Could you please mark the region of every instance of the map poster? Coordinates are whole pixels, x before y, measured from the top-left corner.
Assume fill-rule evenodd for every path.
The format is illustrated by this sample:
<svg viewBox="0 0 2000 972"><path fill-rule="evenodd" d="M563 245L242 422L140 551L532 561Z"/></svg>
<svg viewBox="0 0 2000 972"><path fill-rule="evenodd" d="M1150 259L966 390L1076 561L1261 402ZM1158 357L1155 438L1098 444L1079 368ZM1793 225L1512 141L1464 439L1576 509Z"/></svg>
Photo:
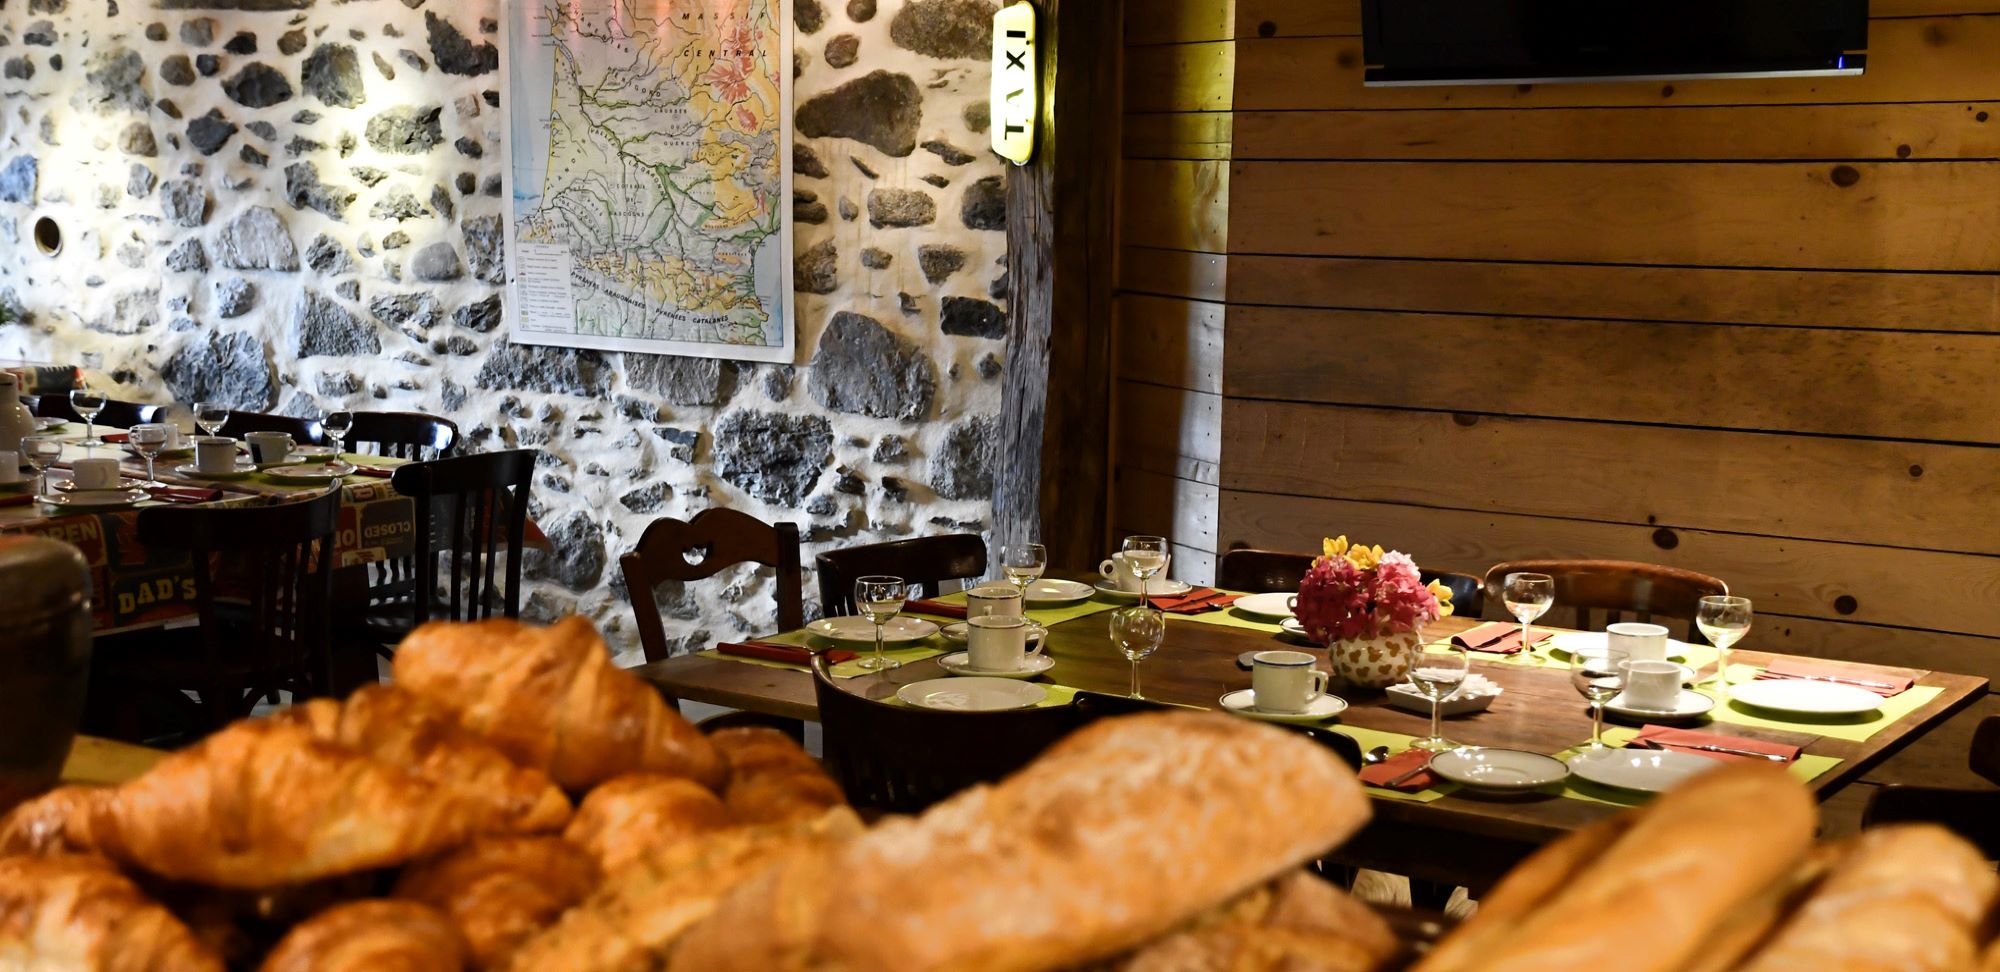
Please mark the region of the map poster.
<svg viewBox="0 0 2000 972"><path fill-rule="evenodd" d="M782 0L509 0L503 20L509 129L505 173L509 334L518 343L790 363L794 358L791 175L791 40Z"/></svg>

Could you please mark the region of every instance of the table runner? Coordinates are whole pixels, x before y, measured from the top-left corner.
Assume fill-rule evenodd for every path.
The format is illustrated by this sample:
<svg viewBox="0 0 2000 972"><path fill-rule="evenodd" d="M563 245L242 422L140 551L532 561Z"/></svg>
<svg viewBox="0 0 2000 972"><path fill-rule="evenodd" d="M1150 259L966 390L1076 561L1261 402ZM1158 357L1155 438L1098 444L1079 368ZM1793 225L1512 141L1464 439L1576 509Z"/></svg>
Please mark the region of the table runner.
<svg viewBox="0 0 2000 972"><path fill-rule="evenodd" d="M1540 791L1570 799L1626 807L1641 805L1653 798L1653 794L1639 793L1603 787L1572 776L1560 787L1547 787ZM1839 765L1843 760L1831 757L1806 754L1787 765L1787 771L1802 782L1809 782ZM1623 727L1607 727L1603 733L1604 741L1615 747L1622 747L1637 737L1642 729ZM1580 744L1552 755L1556 758L1566 761L1584 750L1584 745Z"/></svg>

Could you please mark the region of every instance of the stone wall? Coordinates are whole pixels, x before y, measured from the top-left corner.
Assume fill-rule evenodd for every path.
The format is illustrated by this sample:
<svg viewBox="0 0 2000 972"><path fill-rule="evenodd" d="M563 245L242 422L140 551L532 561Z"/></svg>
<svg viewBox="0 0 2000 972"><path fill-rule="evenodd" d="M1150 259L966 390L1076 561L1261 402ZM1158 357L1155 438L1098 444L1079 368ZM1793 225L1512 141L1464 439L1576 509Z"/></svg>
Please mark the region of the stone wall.
<svg viewBox="0 0 2000 972"><path fill-rule="evenodd" d="M419 410L452 417L476 450L529 445L546 453L533 511L561 552L530 564L534 615L581 609L596 617L631 661L637 645L614 560L653 518L724 505L799 523L815 550L936 531L986 529L1006 287L1001 162L984 148L990 0L795 0L798 146L794 153L799 363L792 367L512 346L502 323L501 102L496 0L0 0L0 298L20 321L0 326L0 356L77 363L130 400L216 399L307 416L334 407ZM745 570L687 591L666 591L670 634L693 646L768 622L768 579ZM35 244L40 219L62 234L57 254Z"/></svg>

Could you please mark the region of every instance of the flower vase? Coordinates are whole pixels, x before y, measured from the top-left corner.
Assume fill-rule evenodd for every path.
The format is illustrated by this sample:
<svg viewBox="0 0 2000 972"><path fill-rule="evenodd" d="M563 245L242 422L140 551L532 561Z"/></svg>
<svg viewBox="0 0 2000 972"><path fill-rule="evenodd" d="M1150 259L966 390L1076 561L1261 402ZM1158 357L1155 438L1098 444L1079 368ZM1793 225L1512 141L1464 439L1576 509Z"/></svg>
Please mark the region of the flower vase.
<svg viewBox="0 0 2000 972"><path fill-rule="evenodd" d="M1420 630L1391 635L1332 641L1326 648L1335 677L1349 684L1367 688L1384 689L1405 681L1421 650L1422 639Z"/></svg>

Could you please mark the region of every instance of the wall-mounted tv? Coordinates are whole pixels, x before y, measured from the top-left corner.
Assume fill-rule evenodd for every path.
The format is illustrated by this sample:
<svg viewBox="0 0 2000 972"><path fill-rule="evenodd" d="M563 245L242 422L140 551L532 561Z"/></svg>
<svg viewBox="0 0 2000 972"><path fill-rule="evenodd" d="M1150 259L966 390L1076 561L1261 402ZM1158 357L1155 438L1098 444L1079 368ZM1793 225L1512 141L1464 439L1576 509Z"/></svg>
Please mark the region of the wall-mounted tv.
<svg viewBox="0 0 2000 972"><path fill-rule="evenodd" d="M1866 67L1868 0L1363 0L1366 85L1527 84L1629 80L1860 75Z"/></svg>

